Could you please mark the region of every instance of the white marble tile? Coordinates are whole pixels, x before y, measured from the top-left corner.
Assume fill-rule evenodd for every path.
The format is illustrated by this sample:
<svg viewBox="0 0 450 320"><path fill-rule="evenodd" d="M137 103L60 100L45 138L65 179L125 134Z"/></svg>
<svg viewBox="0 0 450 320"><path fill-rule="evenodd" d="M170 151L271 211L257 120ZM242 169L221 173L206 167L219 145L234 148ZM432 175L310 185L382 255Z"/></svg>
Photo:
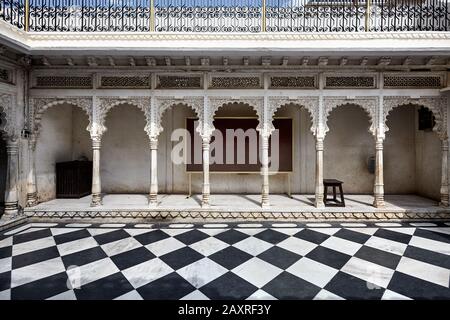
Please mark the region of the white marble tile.
<svg viewBox="0 0 450 320"><path fill-rule="evenodd" d="M46 300L77 300L76 296L73 290L69 290L67 291L66 291L57 295L51 297Z"/></svg>
<svg viewBox="0 0 450 320"><path fill-rule="evenodd" d="M31 227L31 228L25 230L18 233L19 235L24 234L30 233L46 229L46 228Z"/></svg>
<svg viewBox="0 0 450 320"><path fill-rule="evenodd" d="M98 245L97 241L93 238L87 237L89 238L85 238L72 241L64 243L57 245L58 250L61 256L67 255L73 253L92 248L98 246Z"/></svg>
<svg viewBox="0 0 450 320"><path fill-rule="evenodd" d="M185 246L185 244L174 238L168 238L152 243L151 243L145 246L150 251L157 256L161 256L172 251L174 251L181 248Z"/></svg>
<svg viewBox="0 0 450 320"><path fill-rule="evenodd" d="M353 255L361 248L362 244L357 243L344 239L332 236L326 240L321 244L321 246L326 247L333 250L344 253L348 255Z"/></svg>
<svg viewBox="0 0 450 320"><path fill-rule="evenodd" d="M12 257L8 257L0 259L0 273L6 272L11 270L12 268Z"/></svg>
<svg viewBox="0 0 450 320"><path fill-rule="evenodd" d="M394 273L394 270L379 265L356 257L352 257L344 266L341 270L346 273L361 279L375 285L385 288L387 287Z"/></svg>
<svg viewBox="0 0 450 320"><path fill-rule="evenodd" d="M212 224L204 224L203 227L206 228L227 228L228 226L228 224L225 224L216 223Z"/></svg>
<svg viewBox="0 0 450 320"><path fill-rule="evenodd" d="M305 255L318 246L314 243L301 239L294 237L290 237L277 244L277 246L303 256Z"/></svg>
<svg viewBox="0 0 450 320"><path fill-rule="evenodd" d="M262 287L273 279L280 274L283 270L256 257L253 258L238 266L231 271L260 289Z"/></svg>
<svg viewBox="0 0 450 320"><path fill-rule="evenodd" d="M136 228L152 228L153 224L137 224L133 226Z"/></svg>
<svg viewBox="0 0 450 320"><path fill-rule="evenodd" d="M384 300L412 300L411 298L407 297L396 292L392 291L388 289L386 289L381 299Z"/></svg>
<svg viewBox="0 0 450 320"><path fill-rule="evenodd" d="M406 244L374 236L367 240L366 243L363 245L367 246L381 250L399 255L403 255L404 251L406 250L407 246Z"/></svg>
<svg viewBox="0 0 450 320"><path fill-rule="evenodd" d="M193 285L194 287L199 288L204 285L210 282L219 277L228 271L228 270L220 265L213 261L208 258L203 258L180 269L176 271L177 273Z"/></svg>
<svg viewBox="0 0 450 320"><path fill-rule="evenodd" d="M11 298L11 290L9 289L5 290L0 292L0 300L10 300Z"/></svg>
<svg viewBox="0 0 450 320"><path fill-rule="evenodd" d="M160 230L169 235L173 237L178 235L181 234L185 233L189 231L192 231L192 229L184 228L173 228L175 229L162 228Z"/></svg>
<svg viewBox="0 0 450 320"><path fill-rule="evenodd" d="M448 255L450 255L450 244L421 237L415 236L413 236L410 241L409 245L436 252Z"/></svg>
<svg viewBox="0 0 450 320"><path fill-rule="evenodd" d="M341 229L342 228L311 228L312 231L314 231L329 235L333 235Z"/></svg>
<svg viewBox="0 0 450 320"><path fill-rule="evenodd" d="M9 235L13 235L18 233L29 228L31 226L30 224L26 224L26 225L21 226L13 229L9 231L4 233L4 235L8 236Z"/></svg>
<svg viewBox="0 0 450 320"><path fill-rule="evenodd" d="M346 228L344 229L350 230L356 232L357 232L368 235L372 235L380 228Z"/></svg>
<svg viewBox="0 0 450 320"><path fill-rule="evenodd" d="M315 300L345 300L345 299L339 296L324 289L323 289L312 299Z"/></svg>
<svg viewBox="0 0 450 320"><path fill-rule="evenodd" d="M93 236L95 236L104 234L118 230L114 228L104 228L106 229L98 228L90 228L86 230Z"/></svg>
<svg viewBox="0 0 450 320"><path fill-rule="evenodd" d="M296 234L302 230L304 229L302 228L272 228L272 230L285 234L291 236Z"/></svg>
<svg viewBox="0 0 450 320"><path fill-rule="evenodd" d="M134 238L130 237L131 238L126 238L122 239L102 245L101 247L105 253L109 256L120 254L120 253L135 249L135 248L142 247L142 244Z"/></svg>
<svg viewBox="0 0 450 320"><path fill-rule="evenodd" d="M273 246L273 245L267 242L253 237L250 237L233 244L233 246L243 251L248 253L248 254L256 256Z"/></svg>
<svg viewBox="0 0 450 320"><path fill-rule="evenodd" d="M422 229L434 232L441 233L445 234L450 235L450 228L442 227L435 227L437 228L431 227L427 227L423 228L420 229Z"/></svg>
<svg viewBox="0 0 450 320"><path fill-rule="evenodd" d="M338 270L328 266L305 257L304 257L289 267L286 271L294 275L318 286L323 287L337 274Z"/></svg>
<svg viewBox="0 0 450 320"><path fill-rule="evenodd" d="M262 232L267 229L265 228L252 228L248 227L250 228L238 228L234 229L245 234L252 236Z"/></svg>
<svg viewBox="0 0 450 320"><path fill-rule="evenodd" d="M180 300L210 300L209 298L200 291L198 290L196 290L192 292L181 298Z"/></svg>
<svg viewBox="0 0 450 320"><path fill-rule="evenodd" d="M106 224L102 224L98 227L103 228L122 228L126 226L126 224L112 223L108 223Z"/></svg>
<svg viewBox="0 0 450 320"><path fill-rule="evenodd" d="M66 227L81 228L86 228L91 226L93 224L87 223L70 223L72 224L67 224Z"/></svg>
<svg viewBox="0 0 450 320"><path fill-rule="evenodd" d="M61 258L59 257L52 259L48 260L16 269L13 269L11 273L11 286L12 288L34 281L38 280L42 278L51 276L61 272L65 272L65 268Z"/></svg>
<svg viewBox="0 0 450 320"><path fill-rule="evenodd" d="M434 227L438 226L434 223L426 222L413 222L409 223L411 226L416 227Z"/></svg>
<svg viewBox="0 0 450 320"><path fill-rule="evenodd" d="M62 235L60 234L65 234L76 231L81 230L83 229L81 228L68 228L64 227L66 228L51 228L50 230L53 236Z"/></svg>
<svg viewBox="0 0 450 320"><path fill-rule="evenodd" d="M367 227L367 225L363 223L341 223L340 225L343 227L348 228L365 227Z"/></svg>
<svg viewBox="0 0 450 320"><path fill-rule="evenodd" d="M179 223L181 224L171 224L170 223L169 228L192 228L195 226L192 224L183 224Z"/></svg>
<svg viewBox="0 0 450 320"><path fill-rule="evenodd" d="M256 291L245 300L276 300L278 299L274 297L268 293L261 289L259 289Z"/></svg>
<svg viewBox="0 0 450 320"><path fill-rule="evenodd" d="M240 228L262 228L263 226L262 224L254 223L245 223L241 224L238 224L237 227Z"/></svg>
<svg viewBox="0 0 450 320"><path fill-rule="evenodd" d="M75 284L81 286L108 276L120 271L110 258L104 258L75 268L71 268L66 271L68 275L70 283Z"/></svg>
<svg viewBox="0 0 450 320"><path fill-rule="evenodd" d="M399 223L385 222L378 222L380 223L375 223L376 226L381 227L399 227L403 226Z"/></svg>
<svg viewBox="0 0 450 320"><path fill-rule="evenodd" d="M204 256L208 256L223 249L224 249L229 246L228 244L216 238L207 238L190 245L190 249L191 248L204 255Z"/></svg>
<svg viewBox="0 0 450 320"><path fill-rule="evenodd" d="M135 236L146 233L151 232L151 230L143 228L139 229L130 229L126 228L128 229L122 229L125 231L131 236Z"/></svg>
<svg viewBox="0 0 450 320"><path fill-rule="evenodd" d="M450 274L450 270L448 269L437 266L413 259L402 257L396 269L398 271L414 277L428 281L449 288Z"/></svg>
<svg viewBox="0 0 450 320"><path fill-rule="evenodd" d="M271 226L274 228L297 228L297 225L294 223L273 223Z"/></svg>
<svg viewBox="0 0 450 320"><path fill-rule="evenodd" d="M22 243L14 245L12 253L14 256L46 248L56 245L53 237L45 237L47 238L43 238Z"/></svg>
<svg viewBox="0 0 450 320"><path fill-rule="evenodd" d="M120 296L114 299L115 300L143 300L142 296L135 290L133 290Z"/></svg>
<svg viewBox="0 0 450 320"><path fill-rule="evenodd" d="M34 227L43 227L45 228L54 227L58 225L57 223L31 223L31 226Z"/></svg>
<svg viewBox="0 0 450 320"><path fill-rule="evenodd" d="M12 245L12 243L13 237L10 237L0 240L0 248L2 248L7 247Z"/></svg>
<svg viewBox="0 0 450 320"><path fill-rule="evenodd" d="M122 273L127 279L134 288L138 288L144 285L162 277L174 271L173 269L158 258L155 258L131 267L122 271Z"/></svg>
<svg viewBox="0 0 450 320"><path fill-rule="evenodd" d="M203 228L199 228L198 230L210 236L214 236L226 231L230 229L213 228L209 229Z"/></svg>
<svg viewBox="0 0 450 320"><path fill-rule="evenodd" d="M333 225L326 223L307 223L306 225L311 228L315 227L316 228L325 228L330 227Z"/></svg>
<svg viewBox="0 0 450 320"><path fill-rule="evenodd" d="M405 227L397 228L393 227L395 228L390 228L387 230L409 235L415 234L414 233L416 229L417 228L413 228Z"/></svg>

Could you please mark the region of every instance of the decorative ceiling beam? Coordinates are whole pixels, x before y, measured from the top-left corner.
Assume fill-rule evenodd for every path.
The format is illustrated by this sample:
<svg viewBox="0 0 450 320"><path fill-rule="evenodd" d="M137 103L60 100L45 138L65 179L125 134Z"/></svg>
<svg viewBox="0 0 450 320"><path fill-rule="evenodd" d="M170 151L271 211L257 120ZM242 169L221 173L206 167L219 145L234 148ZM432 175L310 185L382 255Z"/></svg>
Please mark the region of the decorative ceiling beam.
<svg viewBox="0 0 450 320"><path fill-rule="evenodd" d="M369 58L368 60L368 57L362 57L361 62L360 60L360 65L362 66L366 66L368 62Z"/></svg>
<svg viewBox="0 0 450 320"><path fill-rule="evenodd" d="M98 66L98 64L95 57L91 56L87 57L87 64L92 67Z"/></svg>
<svg viewBox="0 0 450 320"><path fill-rule="evenodd" d="M156 66L156 59L153 57L145 57L146 62L147 66Z"/></svg>
<svg viewBox="0 0 450 320"><path fill-rule="evenodd" d="M386 66L390 64L391 62L391 58L389 57L381 57L378 61L378 66Z"/></svg>
<svg viewBox="0 0 450 320"><path fill-rule="evenodd" d="M318 62L318 66L324 66L328 65L328 57L319 57Z"/></svg>
<svg viewBox="0 0 450 320"><path fill-rule="evenodd" d="M264 66L267 67L271 65L271 57L262 57L261 63L263 67Z"/></svg>

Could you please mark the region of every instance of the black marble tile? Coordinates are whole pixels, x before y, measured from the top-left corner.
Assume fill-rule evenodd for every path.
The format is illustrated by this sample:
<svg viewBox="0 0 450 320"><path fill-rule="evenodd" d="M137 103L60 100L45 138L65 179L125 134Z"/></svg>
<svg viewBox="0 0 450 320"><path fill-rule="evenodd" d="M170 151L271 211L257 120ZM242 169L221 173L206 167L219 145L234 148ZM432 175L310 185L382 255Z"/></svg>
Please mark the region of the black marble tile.
<svg viewBox="0 0 450 320"><path fill-rule="evenodd" d="M12 257L12 268L17 269L25 266L44 261L59 257L59 252L56 246L53 246L42 249L26 253L15 256Z"/></svg>
<svg viewBox="0 0 450 320"><path fill-rule="evenodd" d="M91 235L86 229L82 229L80 230L76 230L71 232L58 235L54 236L55 242L58 245L64 243L81 239L89 237L91 237Z"/></svg>
<svg viewBox="0 0 450 320"><path fill-rule="evenodd" d="M249 235L245 234L234 229L229 230L221 233L217 235L215 235L215 239L216 238L231 245L238 242L243 240L249 237Z"/></svg>
<svg viewBox="0 0 450 320"><path fill-rule="evenodd" d="M119 272L89 283L84 285L79 289L75 289L74 291L78 300L98 300L113 299L133 290L134 288L125 277Z"/></svg>
<svg viewBox="0 0 450 320"><path fill-rule="evenodd" d="M53 236L52 235L50 229L42 229L44 230L39 230L22 234L18 234L13 236L13 244L17 244L27 242L44 238Z"/></svg>
<svg viewBox="0 0 450 320"><path fill-rule="evenodd" d="M152 300L175 300L179 299L196 290L196 288L186 280L175 272L173 272L165 276L149 283L137 289L138 293L145 299Z"/></svg>
<svg viewBox="0 0 450 320"><path fill-rule="evenodd" d="M450 235L442 233L429 230L420 229L416 229L414 233L414 236L417 236L425 238L432 240L443 242L449 244L450 244Z"/></svg>
<svg viewBox="0 0 450 320"><path fill-rule="evenodd" d="M66 272L62 272L57 274L34 281L11 289L11 299L16 300L39 300L46 299L66 291L70 289L68 278Z"/></svg>
<svg viewBox="0 0 450 320"><path fill-rule="evenodd" d="M148 230L150 231L133 237L137 240L142 244L145 245L165 239L170 237L169 235L160 230Z"/></svg>
<svg viewBox="0 0 450 320"><path fill-rule="evenodd" d="M372 236L363 233L354 231L353 230L343 229L338 230L333 236L337 237L362 244L363 244Z"/></svg>
<svg viewBox="0 0 450 320"><path fill-rule="evenodd" d="M256 291L258 288L252 284L231 272L228 272L223 275L200 288L199 290L209 298L213 300L242 300L247 298Z"/></svg>
<svg viewBox="0 0 450 320"><path fill-rule="evenodd" d="M70 266L80 266L96 261L100 260L107 257L106 253L102 249L101 247L94 247L88 249L73 253L61 257L65 267L67 268Z"/></svg>
<svg viewBox="0 0 450 320"><path fill-rule="evenodd" d="M309 229L304 229L295 234L294 236L303 240L311 242L316 244L320 244L330 237L331 236L320 232L319 232Z"/></svg>
<svg viewBox="0 0 450 320"><path fill-rule="evenodd" d="M338 272L325 287L325 289L343 298L353 300L359 300L363 299L366 300L381 299L384 293L385 289L371 283L355 277L343 272Z"/></svg>
<svg viewBox="0 0 450 320"><path fill-rule="evenodd" d="M287 272L283 272L261 288L263 290L278 299L287 300L309 299L313 299L319 292L321 288L315 285L293 275Z"/></svg>
<svg viewBox="0 0 450 320"><path fill-rule="evenodd" d="M269 249L257 256L259 258L263 260L284 270L286 269L303 257L290 251L275 246Z"/></svg>
<svg viewBox="0 0 450 320"><path fill-rule="evenodd" d="M192 249L188 247L184 247L159 257L163 261L168 265L175 270L179 269L203 258L204 256Z"/></svg>
<svg viewBox="0 0 450 320"><path fill-rule="evenodd" d="M412 246L408 246L404 252L403 256L424 262L445 268L450 270L450 256L441 253L435 252Z"/></svg>
<svg viewBox="0 0 450 320"><path fill-rule="evenodd" d="M411 238L411 235L393 231L392 230L380 228L374 234L374 236L402 243L407 244L408 244Z"/></svg>
<svg viewBox="0 0 450 320"><path fill-rule="evenodd" d="M388 289L408 297L415 299L443 299L447 300L450 299L450 289L415 277L410 276L406 274L399 272L395 272L388 286Z"/></svg>
<svg viewBox="0 0 450 320"><path fill-rule="evenodd" d="M156 257L156 256L144 247L140 247L132 250L115 255L110 258L116 265L120 270L124 270L131 267L152 259Z"/></svg>
<svg viewBox="0 0 450 320"><path fill-rule="evenodd" d="M126 231L122 229L118 229L118 230L111 231L106 233L94 236L94 239L101 245L119 240L131 237Z"/></svg>
<svg viewBox="0 0 450 320"><path fill-rule="evenodd" d="M5 258L12 256L12 246L8 246L0 248L0 259Z"/></svg>
<svg viewBox="0 0 450 320"><path fill-rule="evenodd" d="M245 262L253 257L253 256L245 252L234 247L228 247L215 253L209 256L208 258L219 264L224 267L230 270Z"/></svg>
<svg viewBox="0 0 450 320"><path fill-rule="evenodd" d="M11 271L8 271L0 273L0 291L3 291L9 289L11 285Z"/></svg>
<svg viewBox="0 0 450 320"><path fill-rule="evenodd" d="M392 269L396 268L401 258L401 256L388 252L370 247L366 246L362 246L355 255L355 257L378 264L379 265Z"/></svg>
<svg viewBox="0 0 450 320"><path fill-rule="evenodd" d="M270 243L275 244L279 243L289 237L289 236L285 234L271 229L267 229L255 235L254 237L265 241Z"/></svg>
<svg viewBox="0 0 450 320"><path fill-rule="evenodd" d="M336 269L340 269L350 260L351 256L328 248L319 246L314 249L305 256L316 261L332 267Z"/></svg>
<svg viewBox="0 0 450 320"><path fill-rule="evenodd" d="M173 237L187 245L193 244L194 243L205 239L209 237L210 236L196 229L183 233L175 236Z"/></svg>

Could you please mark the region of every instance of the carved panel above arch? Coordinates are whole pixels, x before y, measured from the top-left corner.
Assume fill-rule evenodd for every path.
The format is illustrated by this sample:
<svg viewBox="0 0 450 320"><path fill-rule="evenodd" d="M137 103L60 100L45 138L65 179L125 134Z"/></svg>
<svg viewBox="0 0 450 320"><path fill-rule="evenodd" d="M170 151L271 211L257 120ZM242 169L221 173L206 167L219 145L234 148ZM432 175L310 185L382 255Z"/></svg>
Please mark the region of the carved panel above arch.
<svg viewBox="0 0 450 320"><path fill-rule="evenodd" d="M15 139L17 138L17 134L18 132L15 119L15 108L13 108L13 96L9 94L0 94L0 116L1 120L0 125L0 133L8 138Z"/></svg>
<svg viewBox="0 0 450 320"><path fill-rule="evenodd" d="M300 97L296 98L282 97L269 97L268 104L266 121L271 126L271 130L273 130L272 122L275 112L280 108L287 105L294 105L305 108L309 113L312 125L310 129L314 136L316 134L319 118L319 101L318 97Z"/></svg>
<svg viewBox="0 0 450 320"><path fill-rule="evenodd" d="M351 99L348 99L344 97L324 97L324 121L325 135L329 130L327 123L329 115L330 115L331 111L337 107L348 106L359 106L368 114L370 123L369 132L375 136L377 132L376 133L378 114L377 109L378 101L378 97L359 97Z"/></svg>
<svg viewBox="0 0 450 320"><path fill-rule="evenodd" d="M62 98L58 97L40 97L38 98L32 98L30 105L32 109L30 115L31 119L31 129L36 136L38 136L40 131L41 125L42 116L48 108L55 106L67 104L75 106L80 108L85 111L89 119L89 125L87 129L89 132L93 123L92 108L92 97L66 97Z"/></svg>
<svg viewBox="0 0 450 320"><path fill-rule="evenodd" d="M389 129L387 125L387 118L390 112L395 108L399 106L404 106L408 105L421 106L425 107L430 110L433 114L435 118L436 123L433 129L438 135L441 140L444 140L448 138L447 133L447 98L438 96L436 97L428 97L414 98L403 96L393 96L389 97L384 97L383 104L383 119L385 131L386 133Z"/></svg>

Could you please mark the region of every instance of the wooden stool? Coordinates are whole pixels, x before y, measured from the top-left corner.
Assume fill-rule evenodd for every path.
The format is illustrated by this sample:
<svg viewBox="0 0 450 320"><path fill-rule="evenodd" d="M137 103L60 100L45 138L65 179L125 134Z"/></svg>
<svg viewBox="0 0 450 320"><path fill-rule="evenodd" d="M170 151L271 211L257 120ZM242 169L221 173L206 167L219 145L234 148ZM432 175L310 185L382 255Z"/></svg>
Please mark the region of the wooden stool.
<svg viewBox="0 0 450 320"><path fill-rule="evenodd" d="M344 195L342 186L343 182L335 179L325 179L323 180L324 190L324 204L330 206L340 206L345 207ZM333 189L333 199L328 199L327 197L327 193L328 187L332 187ZM337 200L336 193L336 187L339 187L340 196L341 200L339 201ZM333 204L329 204L329 200L334 202Z"/></svg>

